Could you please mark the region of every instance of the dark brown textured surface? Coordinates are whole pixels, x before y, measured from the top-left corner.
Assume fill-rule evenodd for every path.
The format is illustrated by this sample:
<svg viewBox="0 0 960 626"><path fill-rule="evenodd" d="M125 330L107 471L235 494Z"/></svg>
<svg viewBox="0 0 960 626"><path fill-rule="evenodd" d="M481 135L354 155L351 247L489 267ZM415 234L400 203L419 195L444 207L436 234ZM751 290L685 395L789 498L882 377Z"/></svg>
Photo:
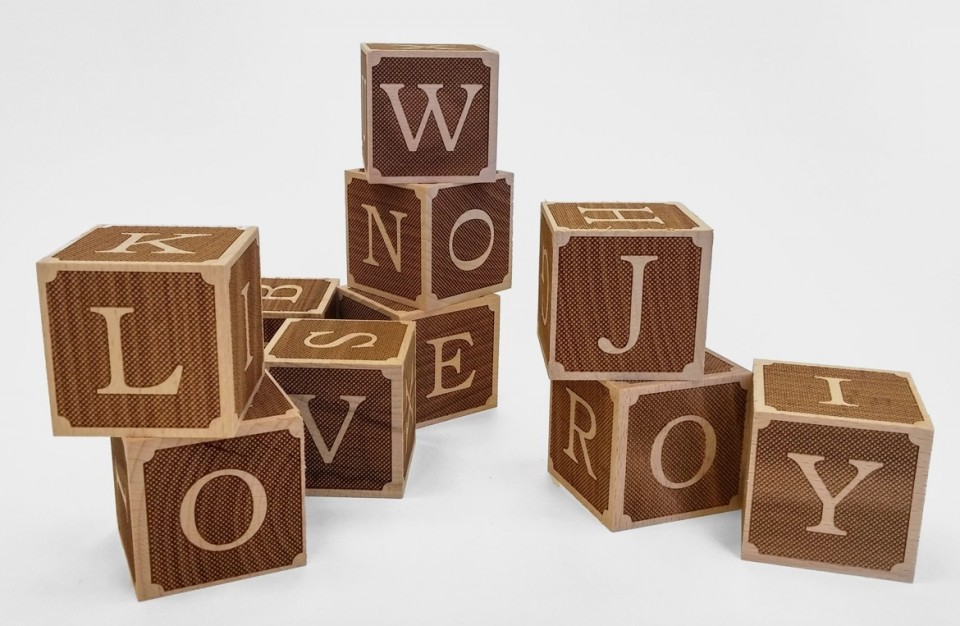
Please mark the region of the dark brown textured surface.
<svg viewBox="0 0 960 626"><path fill-rule="evenodd" d="M338 314L339 318L345 320L390 320L394 318L374 308L368 304L357 299L345 295L340 298Z"/></svg>
<svg viewBox="0 0 960 626"><path fill-rule="evenodd" d="M454 186L440 189L432 204L432 291L440 299L500 285L510 272L511 187L506 179L501 178L494 182ZM492 248L483 264L473 270L464 270L457 267L450 255L451 232L457 220L467 212L474 209L484 210L493 224L493 234L485 221L473 219L462 223L453 234L453 252L460 261L472 261L481 257L486 251L493 236Z"/></svg>
<svg viewBox="0 0 960 626"><path fill-rule="evenodd" d="M741 451L747 392L735 382L726 384L644 395L629 409L624 500L624 513L635 522L644 520L726 506L739 491ZM656 480L651 469L651 455L657 436L672 420L689 415L699 416L712 426L716 435L716 456L711 466L699 481L687 487L675 489L666 487ZM693 478L700 470L706 451L704 429L694 421L684 421L672 427L664 442L661 453L661 468L667 480L676 483L683 483Z"/></svg>
<svg viewBox="0 0 960 626"><path fill-rule="evenodd" d="M111 438L111 449L114 474L114 480L115 502L119 533L130 573L132 579L136 580L136 573L134 555L132 527L129 504L129 476L122 438Z"/></svg>
<svg viewBox="0 0 960 626"><path fill-rule="evenodd" d="M361 289L350 289L349 291L354 292L363 297L373 301L380 305L389 309L399 314L404 313L416 312L417 308L391 300L388 298L384 297L364 291Z"/></svg>
<svg viewBox="0 0 960 626"><path fill-rule="evenodd" d="M62 272L46 285L54 375L58 413L75 427L98 428L118 427L203 428L220 415L214 287L203 280L199 274L168 273ZM151 386L165 381L179 364L184 367L178 395L115 395L97 394L97 389L106 387L111 380L106 322L103 316L90 311L90 307L129 307L135 310L120 319L127 384L138 387Z"/></svg>
<svg viewBox="0 0 960 626"><path fill-rule="evenodd" d="M544 357L549 359L550 341L550 328L552 309L552 284L553 240L549 225L545 216L541 212L540 229L540 241L538 279L539 290L538 295L537 317L538 337Z"/></svg>
<svg viewBox="0 0 960 626"><path fill-rule="evenodd" d="M256 420L281 416L285 414L293 408L289 399L275 381L265 374L251 402L250 407L244 417L243 422L251 422Z"/></svg>
<svg viewBox="0 0 960 626"><path fill-rule="evenodd" d="M763 365L764 379L764 398L766 405L781 411L854 418L908 424L923 421L923 417L917 400L906 378L892 373L806 365L775 363ZM832 399L828 382L816 376L849 379L841 384L844 402L858 406L822 404Z"/></svg>
<svg viewBox="0 0 960 626"><path fill-rule="evenodd" d="M259 381L263 371L263 345L261 308L259 299L260 271L259 246L255 239L232 267L229 284L233 366L235 409L239 415L247 404ZM240 294L246 285L247 291L247 299ZM248 364L248 353L252 359Z"/></svg>
<svg viewBox="0 0 960 626"><path fill-rule="evenodd" d="M276 367L269 370L287 394L303 394L317 396L308 402L311 415L302 415L304 420L312 420L317 426L327 447L332 448L347 415L349 405L340 396L361 396L367 398L359 404L331 463L325 464L308 428L305 435L306 487L311 489L380 490L392 480L391 429L392 425L391 382L378 370L322 369L312 368Z"/></svg>
<svg viewBox="0 0 960 626"><path fill-rule="evenodd" d="M387 321L351 320L292 320L281 333L269 354L279 359L310 359L328 361L348 360L378 362L388 360L399 356L404 338L408 330L407 323ZM368 333L376 337L374 345L367 347L356 347L372 340L366 336L351 338L341 345L325 348L310 347L304 343L314 332L330 332L330 334L317 337L313 343L329 344L354 333Z"/></svg>
<svg viewBox="0 0 960 626"><path fill-rule="evenodd" d="M705 356L704 375L710 375L730 372L734 369L735 365L709 352L705 352Z"/></svg>
<svg viewBox="0 0 960 626"><path fill-rule="evenodd" d="M289 285L301 286L302 291L295 301L271 298L261 298L262 310L265 317L273 313L294 313L315 312L329 294L328 303L333 299L331 292L335 290L334 284L330 280L324 279L267 278L261 276L261 285L273 288ZM289 296L294 295L292 290L279 290L276 295L281 296Z"/></svg>
<svg viewBox="0 0 960 626"><path fill-rule="evenodd" d="M303 542L300 440L285 430L159 450L144 465L144 473L150 554L151 581L169 591L290 565L296 556L304 552ZM260 529L244 544L225 551L207 551L192 544L183 533L180 521L180 508L188 490L207 474L224 469L237 469L254 475L262 484L267 495L266 517ZM201 489L196 504L196 521L201 537L210 543L222 545L236 540L246 532L252 513L252 500L248 486L236 476L223 476L214 479Z"/></svg>
<svg viewBox="0 0 960 626"><path fill-rule="evenodd" d="M357 285L371 287L403 298L414 299L421 293L421 202L413 190L391 185L370 185L365 179L353 178L346 188L348 243L348 261L351 280ZM396 246L399 239L400 271L395 266L375 220L370 219L364 205L376 207L388 235L391 246ZM372 229L373 257L378 266L363 262L368 257ZM400 222L400 236L397 236L396 219L391 211L406 215Z"/></svg>
<svg viewBox="0 0 960 626"><path fill-rule="evenodd" d="M214 227L124 226L109 226L96 229L52 256L63 261L91 261L163 263L178 262L200 263L220 258L226 251L243 233L243 229ZM126 233L151 233L151 236L142 238L141 241L155 240L182 234L201 234L210 236L193 237L167 242L170 246L189 252L185 254L163 253L155 246L145 244L129 246L130 253L110 253L104 252L115 248L129 239Z"/></svg>
<svg viewBox="0 0 960 626"><path fill-rule="evenodd" d="M407 478L416 436L416 425L419 406L417 391L418 387L416 361L416 355L411 349L404 364L403 378L402 382L403 386L403 438L402 447L404 451L404 479Z"/></svg>
<svg viewBox="0 0 960 626"><path fill-rule="evenodd" d="M613 404L607 388L601 383L590 381L556 381L551 383L550 440L550 458L554 468L578 493L601 513L608 509L613 419ZM579 436L575 433L573 450L577 457L575 461L563 452L569 445L570 421L570 397L568 388L592 407L596 416L597 431L594 437L585 441L595 478L591 477L587 469ZM577 403L575 422L580 429L588 432L592 423L588 412Z"/></svg>
<svg viewBox="0 0 960 626"><path fill-rule="evenodd" d="M283 324L286 318L270 318L265 316L262 318L263 336L263 340L265 345L270 341Z"/></svg>
<svg viewBox="0 0 960 626"><path fill-rule="evenodd" d="M548 209L559 227L578 230L607 230L611 229L634 230L681 230L694 228L698 225L692 220L675 204L653 203L589 202L585 203L547 203ZM637 218L634 220L619 221L614 212L598 210L604 208L618 209L625 218ZM587 213L591 221L587 221L577 208L598 209ZM662 224L652 220L661 219ZM650 208L650 212L643 211Z"/></svg>
<svg viewBox="0 0 960 626"><path fill-rule="evenodd" d="M365 165L378 169L383 176L474 176L490 165L489 143L492 70L480 58L386 57L371 68L370 101L371 126L367 138L372 148L372 162ZM443 143L436 118L431 115L416 151L409 152L397 118L387 93L380 87L384 84L405 84L399 92L399 99L406 116L406 120L415 136L428 103L427 95L416 85L425 84L442 84L436 97L452 137L467 99L467 94L460 84L479 84L483 87L475 94L454 151L448 152Z"/></svg>
<svg viewBox="0 0 960 626"><path fill-rule="evenodd" d="M686 237L574 237L559 250L556 343L556 360L569 372L680 372L693 361L695 352L702 249ZM633 267L621 259L622 255L659 257L645 266L641 326L638 340L632 349L622 354L609 354L600 350L597 341L604 336L616 346L625 345L629 331Z"/></svg>
<svg viewBox="0 0 960 626"><path fill-rule="evenodd" d="M776 420L758 432L749 538L760 554L886 571L904 561L911 511L918 450L906 434L787 422ZM834 525L848 533L842 536L806 531L820 522L822 508L821 502L797 463L788 457L789 453L823 456L825 460L817 463L816 470L831 494L838 494L856 475L857 469L849 463L850 459L878 462L885 464L867 476L837 506Z"/></svg>

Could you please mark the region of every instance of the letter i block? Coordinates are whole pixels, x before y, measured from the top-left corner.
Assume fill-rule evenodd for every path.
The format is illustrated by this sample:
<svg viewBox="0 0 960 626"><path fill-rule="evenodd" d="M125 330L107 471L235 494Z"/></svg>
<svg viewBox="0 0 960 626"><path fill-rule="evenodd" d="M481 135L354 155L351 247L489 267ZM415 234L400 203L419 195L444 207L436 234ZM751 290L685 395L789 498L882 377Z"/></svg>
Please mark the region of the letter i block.
<svg viewBox="0 0 960 626"><path fill-rule="evenodd" d="M257 229L177 227L102 226L94 228L58 252L38 262L37 267L50 400L54 434L147 437L232 437L263 373L263 344L259 296L260 267Z"/></svg>
<svg viewBox="0 0 960 626"><path fill-rule="evenodd" d="M755 389L749 417L749 465L746 475L742 544L743 559L910 582L914 576L926 482L934 429L909 373L757 360L754 366Z"/></svg>
<svg viewBox="0 0 960 626"><path fill-rule="evenodd" d="M740 507L740 479L745 412L752 378L750 371L707 351L705 376L699 381L649 382L597 381L554 381L551 386L549 473L610 529L615 531L732 510Z"/></svg>
<svg viewBox="0 0 960 626"><path fill-rule="evenodd" d="M433 311L423 311L354 289L340 288L339 293L339 314L342 319L410 320L416 323L416 340L415 344L417 369L416 424L420 427L489 409L497 406L500 304L499 295L493 294Z"/></svg>
<svg viewBox="0 0 960 626"><path fill-rule="evenodd" d="M336 302L336 295L339 279L272 278L261 278L261 295L264 342L268 343L286 318L324 319L333 315Z"/></svg>
<svg viewBox="0 0 960 626"><path fill-rule="evenodd" d="M416 389L415 331L413 323L397 321L291 320L285 322L266 348L266 362L270 372L300 410L308 433L305 454L307 495L328 496L402 497L415 437Z"/></svg>
<svg viewBox="0 0 960 626"><path fill-rule="evenodd" d="M551 380L696 380L703 376L708 294L713 235L712 230L681 204L619 203L542 203L539 287L538 334Z"/></svg>
<svg viewBox="0 0 960 626"><path fill-rule="evenodd" d="M118 527L138 599L145 600L306 564L304 527L303 424L298 412L270 376L266 374L234 438L215 440L142 438L112 438L112 450Z"/></svg>
<svg viewBox="0 0 960 626"><path fill-rule="evenodd" d="M498 171L494 182L464 185L442 184L371 185L362 169L346 171L346 196L348 271L349 285L419 309L431 310L509 288L511 283L511 233L513 174Z"/></svg>
<svg viewBox="0 0 960 626"><path fill-rule="evenodd" d="M492 182L496 177L497 104L499 55L496 51L476 45L381 44L370 43L361 45L362 115L364 163L372 183L431 182Z"/></svg>

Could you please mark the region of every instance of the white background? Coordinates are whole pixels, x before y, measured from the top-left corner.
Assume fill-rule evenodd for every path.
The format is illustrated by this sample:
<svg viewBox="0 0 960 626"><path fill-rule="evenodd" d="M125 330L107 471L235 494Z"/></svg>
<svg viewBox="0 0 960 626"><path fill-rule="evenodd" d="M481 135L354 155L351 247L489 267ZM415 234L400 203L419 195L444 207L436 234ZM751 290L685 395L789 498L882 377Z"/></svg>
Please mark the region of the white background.
<svg viewBox="0 0 960 626"><path fill-rule="evenodd" d="M0 213L3 219L4 434L0 437L0 621L7 623L344 623L402 624L778 622L935 623L957 618L960 557L957 493L958 288L957 207L960 21L956 2L565 2L533 3L373 2L0 2L0 7ZM107 440L51 437L33 262L95 223L259 225L265 275L345 275L342 170L360 165L359 48L360 41L477 42L501 51L499 167L516 172L514 288L504 294L500 409L420 431L404 500L308 499L308 567L144 603L136 603L116 529ZM544 200L679 200L716 228L708 346L748 366L754 357L910 370L937 427L915 585L910 585L741 562L736 513L611 534L547 476L547 382L535 336L538 209Z"/></svg>

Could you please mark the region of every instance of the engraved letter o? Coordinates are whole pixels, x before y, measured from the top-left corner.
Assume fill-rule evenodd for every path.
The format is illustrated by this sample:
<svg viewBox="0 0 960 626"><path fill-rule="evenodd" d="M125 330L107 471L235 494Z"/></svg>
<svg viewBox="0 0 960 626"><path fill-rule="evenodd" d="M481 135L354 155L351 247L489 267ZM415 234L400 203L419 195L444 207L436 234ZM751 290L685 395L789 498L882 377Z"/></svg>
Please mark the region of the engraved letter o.
<svg viewBox="0 0 960 626"><path fill-rule="evenodd" d="M651 469L657 482L670 489L681 489L694 485L710 470L716 456L717 440L715 431L711 424L702 417L694 415L685 415L677 418L669 422L658 434L654 441L650 458ZM688 480L681 482L673 482L664 475L662 464L662 453L666 438L674 427L684 422L693 422L699 425L704 432L705 440L705 451L702 463L698 471Z"/></svg>
<svg viewBox="0 0 960 626"><path fill-rule="evenodd" d="M450 257L456 267L464 271L471 271L481 266L487 259L491 252L495 237L495 231L493 223L489 215L484 211L480 209L472 209L462 214L455 222L451 230L448 246ZM463 260L458 257L454 251L453 246L454 237L458 229L467 222L474 220L480 220L486 224L490 233L490 238L485 251L476 258L472 260Z"/></svg>
<svg viewBox="0 0 960 626"><path fill-rule="evenodd" d="M226 469L213 472L201 478L190 487L183 500L180 510L180 517L181 527L188 541L197 547L209 551L225 551L242 545L248 541L257 533L265 519L267 508L267 498L265 490L261 482L253 475L245 471L234 469ZM209 542L201 536L197 527L195 510L199 493L205 485L215 479L224 476L235 476L244 481L251 493L253 505L253 514L247 530L237 539L229 543L217 545Z"/></svg>

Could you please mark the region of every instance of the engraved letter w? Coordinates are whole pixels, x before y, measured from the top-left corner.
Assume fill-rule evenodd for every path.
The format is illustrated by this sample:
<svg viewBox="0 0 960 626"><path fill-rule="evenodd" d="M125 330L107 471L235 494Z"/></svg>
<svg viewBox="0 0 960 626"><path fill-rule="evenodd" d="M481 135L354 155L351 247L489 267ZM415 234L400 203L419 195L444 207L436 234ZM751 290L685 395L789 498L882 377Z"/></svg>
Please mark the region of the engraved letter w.
<svg viewBox="0 0 960 626"><path fill-rule="evenodd" d="M460 135L473 100L476 95L483 86L478 84L464 84L459 86L466 92L467 97L454 133L451 135L438 101L437 92L444 85L438 84L420 84L416 86L427 95L428 102L415 137L412 133L410 125L399 98L399 90L405 86L401 84L383 84L379 87L386 92L389 98L409 152L417 151L431 113L435 118L445 148L448 152L455 150Z"/></svg>

